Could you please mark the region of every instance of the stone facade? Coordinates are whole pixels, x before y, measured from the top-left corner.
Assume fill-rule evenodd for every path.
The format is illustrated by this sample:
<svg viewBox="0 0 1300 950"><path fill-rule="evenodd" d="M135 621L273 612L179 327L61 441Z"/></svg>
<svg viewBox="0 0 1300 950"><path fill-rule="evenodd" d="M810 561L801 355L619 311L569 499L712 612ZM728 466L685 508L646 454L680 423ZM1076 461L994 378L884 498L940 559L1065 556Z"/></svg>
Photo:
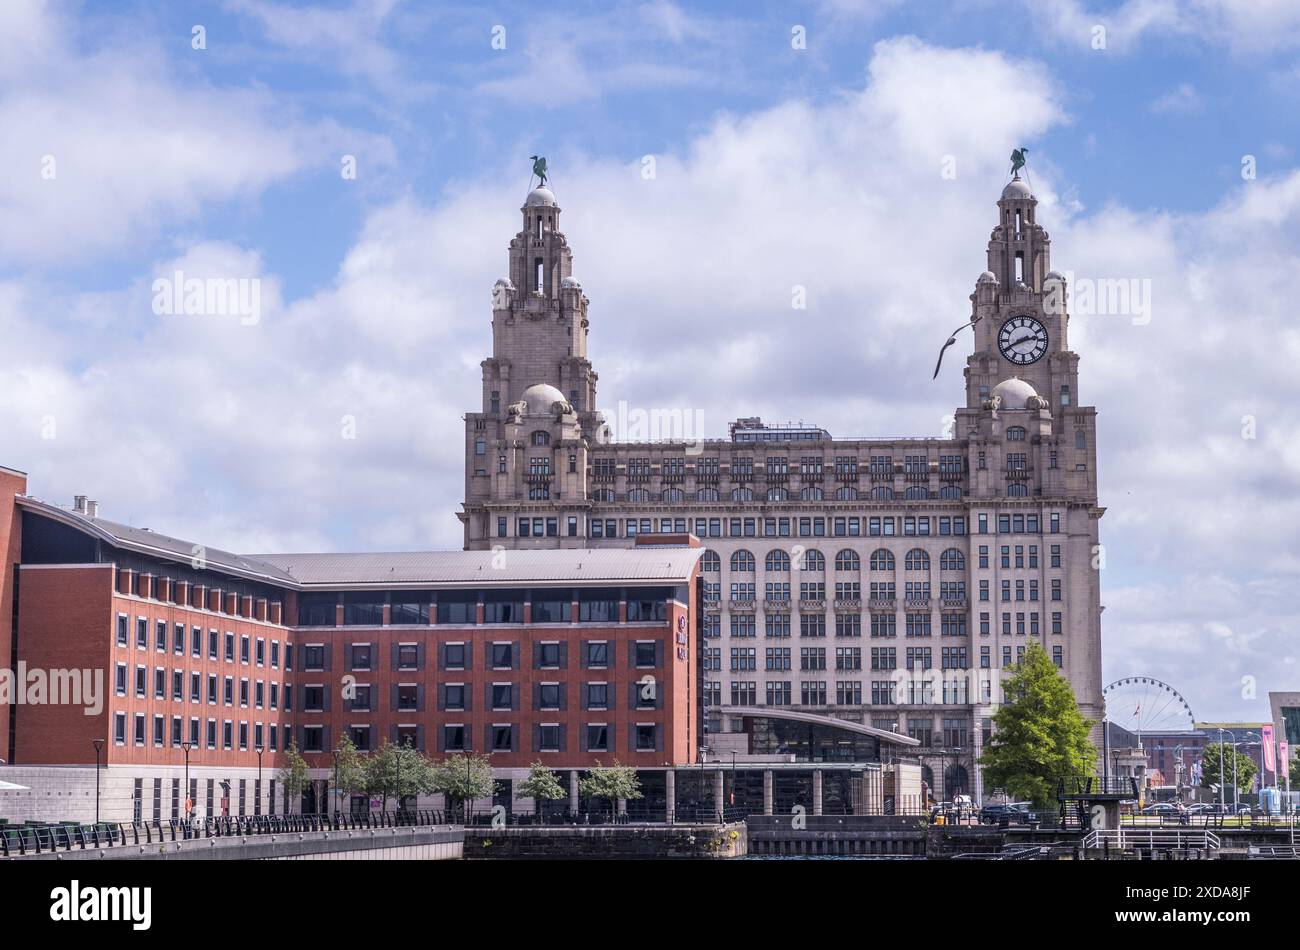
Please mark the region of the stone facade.
<svg viewBox="0 0 1300 950"><path fill-rule="evenodd" d="M691 531L716 555L706 555L705 687L713 734L740 728L727 706L792 705L911 734L924 742L920 758L937 794L981 791L974 765L1000 698L1000 679L1032 639L1040 642L1072 682L1084 716L1101 721L1100 597L1095 408L1082 405L1077 355L1069 350L1066 280L1051 268L1049 235L1036 218L1037 200L1018 177L1003 189L987 250L987 266L970 297L974 344L965 369L965 394L943 438L835 439L821 429L764 427L758 420L739 420L727 440L680 437L648 442L614 442L595 402L595 375L587 358L587 301L573 277L554 194L539 188L523 206L524 228L510 244L510 277L494 290L492 356L483 363L483 406L466 415L465 545L466 549L626 546L645 533Z"/></svg>

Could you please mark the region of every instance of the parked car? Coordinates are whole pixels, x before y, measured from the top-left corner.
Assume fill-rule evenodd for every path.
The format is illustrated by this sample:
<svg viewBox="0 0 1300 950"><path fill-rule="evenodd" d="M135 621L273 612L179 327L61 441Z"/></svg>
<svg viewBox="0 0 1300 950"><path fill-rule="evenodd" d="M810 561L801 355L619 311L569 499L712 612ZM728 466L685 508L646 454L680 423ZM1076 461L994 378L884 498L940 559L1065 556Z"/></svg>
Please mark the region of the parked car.
<svg viewBox="0 0 1300 950"><path fill-rule="evenodd" d="M1149 805L1141 809L1140 814L1150 816L1173 816L1178 813L1178 809L1176 805L1168 802L1162 802Z"/></svg>
<svg viewBox="0 0 1300 950"><path fill-rule="evenodd" d="M1027 802L1013 802L998 804L987 804L980 810L979 817L981 823L988 824L994 824L1004 821L1011 823L1024 823L1037 821L1038 817L1032 809L1032 804Z"/></svg>

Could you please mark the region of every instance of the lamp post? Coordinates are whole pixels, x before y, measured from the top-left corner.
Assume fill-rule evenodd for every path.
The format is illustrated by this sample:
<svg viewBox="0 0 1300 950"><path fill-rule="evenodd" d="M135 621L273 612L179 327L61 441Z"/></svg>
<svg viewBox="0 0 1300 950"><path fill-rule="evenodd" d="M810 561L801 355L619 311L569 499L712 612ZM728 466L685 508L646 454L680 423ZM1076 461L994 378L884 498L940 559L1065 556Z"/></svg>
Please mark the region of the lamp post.
<svg viewBox="0 0 1300 950"><path fill-rule="evenodd" d="M396 787L395 791L396 797L395 814L397 822L400 822L400 817L402 801L401 786L401 757L402 747L399 742L396 753Z"/></svg>
<svg viewBox="0 0 1300 950"><path fill-rule="evenodd" d="M190 751L195 746L193 742L186 740L180 744L184 752L185 762L185 817L188 821L192 812L193 804L190 798L189 767L189 759Z"/></svg>
<svg viewBox="0 0 1300 950"><path fill-rule="evenodd" d="M264 751L263 746L259 744L255 748L258 761L258 773L256 789L255 810L256 815L261 815L262 773L262 759Z"/></svg>
<svg viewBox="0 0 1300 950"><path fill-rule="evenodd" d="M339 775L339 760L340 750L336 748L333 752L334 778L333 792L334 806L334 816L337 820L338 802L340 791L338 787Z"/></svg>
<svg viewBox="0 0 1300 950"><path fill-rule="evenodd" d="M101 755L102 749L105 744L105 740L101 739L93 739L92 744L95 750L96 760L96 790L95 819L96 829L98 829L100 818L100 781ZM4 764L4 760L0 760L0 764Z"/></svg>

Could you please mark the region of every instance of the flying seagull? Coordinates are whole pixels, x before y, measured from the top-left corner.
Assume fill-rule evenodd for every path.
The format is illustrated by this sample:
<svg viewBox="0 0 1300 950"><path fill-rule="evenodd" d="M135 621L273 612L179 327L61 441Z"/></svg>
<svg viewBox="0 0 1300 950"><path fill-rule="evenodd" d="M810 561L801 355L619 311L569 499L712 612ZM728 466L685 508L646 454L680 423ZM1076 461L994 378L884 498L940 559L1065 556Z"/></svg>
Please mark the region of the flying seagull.
<svg viewBox="0 0 1300 950"><path fill-rule="evenodd" d="M944 354L948 348L956 343L957 334L963 329L967 327L973 327L981 318L977 315L972 317L970 321L962 325L955 329L941 349L932 379L937 378Z"/></svg>

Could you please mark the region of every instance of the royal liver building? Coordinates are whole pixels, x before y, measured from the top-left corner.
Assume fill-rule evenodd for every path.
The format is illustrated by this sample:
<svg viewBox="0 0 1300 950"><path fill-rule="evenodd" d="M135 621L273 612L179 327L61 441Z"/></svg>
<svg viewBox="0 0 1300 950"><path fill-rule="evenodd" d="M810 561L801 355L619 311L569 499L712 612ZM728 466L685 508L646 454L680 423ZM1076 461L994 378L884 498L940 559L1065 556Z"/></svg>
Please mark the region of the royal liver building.
<svg viewBox="0 0 1300 950"><path fill-rule="evenodd" d="M824 723L830 717L913 737L936 796L982 790L973 761L988 738L990 718L1001 698L1000 678L1034 640L1066 672L1089 719L1102 716L1098 528L1095 409L1081 404L1077 355L1068 349L1065 280L1050 267L1050 238L1036 218L1036 198L1018 176L1003 189L986 259L971 298L974 345L965 369L966 393L947 438L840 440L817 428L764 426L758 419L737 420L727 440L610 442L596 403L596 375L587 356L588 300L571 272L572 253L559 226L560 207L549 188L533 189L522 208L523 228L509 244L509 275L493 288L492 355L482 363L482 410L466 414L465 548L627 546L646 533L693 532L705 546L704 694L709 749L726 753L766 718Z"/></svg>

